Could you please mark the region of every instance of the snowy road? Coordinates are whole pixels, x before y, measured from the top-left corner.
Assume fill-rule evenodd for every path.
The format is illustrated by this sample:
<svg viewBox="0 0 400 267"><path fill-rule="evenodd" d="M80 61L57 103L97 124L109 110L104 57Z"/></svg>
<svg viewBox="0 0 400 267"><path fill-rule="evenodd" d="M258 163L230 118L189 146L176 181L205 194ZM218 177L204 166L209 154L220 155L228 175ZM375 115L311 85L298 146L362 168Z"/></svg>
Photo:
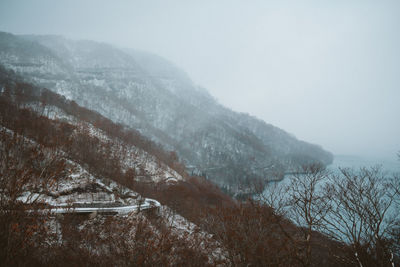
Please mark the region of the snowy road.
<svg viewBox="0 0 400 267"><path fill-rule="evenodd" d="M45 210L51 213L57 214L78 213L108 213L123 214L127 214L134 211L140 211L159 207L162 205L158 201L151 199L145 199L143 203L139 205L120 206L112 207L89 207L90 203L88 203L88 207L71 207L71 204L61 204L57 205ZM100 202L95 204L101 204ZM108 202L103 204L109 204ZM76 203L71 203L74 204Z"/></svg>

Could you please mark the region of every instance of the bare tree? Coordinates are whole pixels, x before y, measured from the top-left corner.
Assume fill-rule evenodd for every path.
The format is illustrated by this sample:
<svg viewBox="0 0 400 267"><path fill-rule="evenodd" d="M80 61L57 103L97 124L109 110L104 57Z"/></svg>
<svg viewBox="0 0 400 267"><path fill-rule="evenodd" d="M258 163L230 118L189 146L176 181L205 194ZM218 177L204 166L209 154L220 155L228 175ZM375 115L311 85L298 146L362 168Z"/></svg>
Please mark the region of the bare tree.
<svg viewBox="0 0 400 267"><path fill-rule="evenodd" d="M322 230L332 238L338 241L346 243L350 245L356 262L361 266L386 266L393 263L393 257L389 240L388 239L389 233L395 221L394 215L391 211L395 198L395 194L391 182L378 166L370 169L363 168L358 171L350 169L340 169L340 175L333 175L324 190L326 200L332 204L328 214L323 219Z"/></svg>
<svg viewBox="0 0 400 267"><path fill-rule="evenodd" d="M46 227L46 223L49 219L48 215L43 210L39 210L42 204L39 200L40 190L44 191L57 179L64 173L65 165L63 160L59 158L59 154L52 151L47 151L41 146L15 133L4 129L0 131L0 245L2 249L0 253L0 265L4 264L7 265L26 264L34 258L42 257L40 244L46 244L46 241L49 236Z"/></svg>
<svg viewBox="0 0 400 267"><path fill-rule="evenodd" d="M312 233L320 228L330 207L330 203L321 194L319 188L322 182L327 178L328 172L324 169L322 165L316 164L307 166L304 166L301 172L298 172L291 177L288 192L288 197L287 201L288 205L288 216L300 226L300 229L303 235L302 240L304 242L305 250L302 259L302 266L311 266L312 261Z"/></svg>
<svg viewBox="0 0 400 267"><path fill-rule="evenodd" d="M256 192L256 199L259 199L264 203L269 206L273 209L275 215L280 216L286 216L287 214L287 192L288 188L284 185L279 182L273 182L267 183L264 190L253 191Z"/></svg>
<svg viewBox="0 0 400 267"><path fill-rule="evenodd" d="M311 266L312 262L314 242L312 238L314 233L320 228L330 207L330 203L322 196L320 188L330 173L321 165L315 163L310 165L305 165L289 177L286 178L288 183L281 182L277 183L269 183L264 191L258 196L263 202L272 207L281 231L295 250L293 255L300 265L305 266ZM299 230L293 231L293 228L287 227L287 223L285 217L291 219L299 226Z"/></svg>

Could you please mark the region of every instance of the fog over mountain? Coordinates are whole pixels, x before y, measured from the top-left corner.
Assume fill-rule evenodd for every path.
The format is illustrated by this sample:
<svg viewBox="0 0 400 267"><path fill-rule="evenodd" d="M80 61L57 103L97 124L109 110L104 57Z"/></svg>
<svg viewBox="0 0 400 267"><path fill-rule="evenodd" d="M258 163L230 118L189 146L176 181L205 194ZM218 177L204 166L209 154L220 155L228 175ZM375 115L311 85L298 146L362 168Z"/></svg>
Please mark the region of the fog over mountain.
<svg viewBox="0 0 400 267"><path fill-rule="evenodd" d="M79 0L1 0L0 5L0 248L0 266L286 266L367 267L400 265L400 62L399 1L235 0L202 1L172 0Z"/></svg>
<svg viewBox="0 0 400 267"><path fill-rule="evenodd" d="M195 83L205 88L221 103L235 110L249 113L286 130L302 140L319 144L336 154L361 154L394 158L396 151L400 150L400 124L398 119L400 94L400 51L399 15L400 5L399 1L332 1L328 2L314 1L249 1L70 1L11 1L3 0L0 4L0 30L17 34L58 34L75 39L87 39L108 42L123 48L134 48L151 52L168 59L187 72Z"/></svg>
<svg viewBox="0 0 400 267"><path fill-rule="evenodd" d="M26 83L49 89L67 99L99 113L115 122L120 124L120 128L130 128L139 132L147 138L157 143L166 150L174 151L169 158L177 160L176 154L186 166L189 173L204 176L227 188L231 192L235 194L241 191L240 186L251 183L254 179L267 180L275 179L293 171L306 164L319 163L326 165L332 163L333 156L319 146L302 141L281 129L249 115L235 112L221 105L204 89L193 84L186 73L161 57L145 52L128 49L124 51L108 44L91 41L76 41L53 35L16 35L0 32L0 66L5 68L5 75L4 83L0 83L1 94L13 95L7 91L12 84ZM25 85L16 85L17 89Z"/></svg>

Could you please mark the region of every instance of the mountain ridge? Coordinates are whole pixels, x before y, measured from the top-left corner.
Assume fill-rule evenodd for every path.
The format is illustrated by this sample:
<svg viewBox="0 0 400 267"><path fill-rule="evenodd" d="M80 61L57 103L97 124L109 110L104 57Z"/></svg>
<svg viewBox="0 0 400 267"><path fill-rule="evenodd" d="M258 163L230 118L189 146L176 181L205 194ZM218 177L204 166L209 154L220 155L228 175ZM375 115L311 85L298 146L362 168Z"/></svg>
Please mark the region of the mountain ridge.
<svg viewBox="0 0 400 267"><path fill-rule="evenodd" d="M72 41L59 36L34 36L30 35L18 36L0 33L0 63L8 69L12 69L33 83L47 88L99 113L113 121L127 125L154 141L161 144L168 150L175 150L187 166L191 166L194 172L205 175L220 185L229 185L234 187L246 180L257 179L269 180L269 176L284 172L312 162L318 162L326 165L332 163L332 154L323 150L320 146L299 140L289 133L250 115L236 112L222 106L206 91L194 85L186 73L161 57L145 52L116 48L112 45L90 41ZM12 47L14 43L20 44L26 51L29 56L25 56L20 50ZM39 47L41 52L37 53L29 47L32 42Z"/></svg>

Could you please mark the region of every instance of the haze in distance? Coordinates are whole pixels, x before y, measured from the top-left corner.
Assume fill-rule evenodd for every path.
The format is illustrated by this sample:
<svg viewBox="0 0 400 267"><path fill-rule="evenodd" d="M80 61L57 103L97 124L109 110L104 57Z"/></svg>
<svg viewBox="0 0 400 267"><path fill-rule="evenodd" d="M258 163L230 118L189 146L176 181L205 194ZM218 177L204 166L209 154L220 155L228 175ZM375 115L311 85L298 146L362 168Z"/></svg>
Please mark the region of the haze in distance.
<svg viewBox="0 0 400 267"><path fill-rule="evenodd" d="M21 1L3 0L0 4L0 30L17 34L58 34L75 39L88 39L112 43L120 47L129 47L149 51L169 59L187 72L194 82L204 87L223 104L235 110L252 114L293 134L300 139L321 145L335 154L354 154L395 159L400 147L400 74L400 33L398 29L400 22L400 1L337 1L331 2L313 1L254 1L250 2L238 1L108 1Z"/></svg>

